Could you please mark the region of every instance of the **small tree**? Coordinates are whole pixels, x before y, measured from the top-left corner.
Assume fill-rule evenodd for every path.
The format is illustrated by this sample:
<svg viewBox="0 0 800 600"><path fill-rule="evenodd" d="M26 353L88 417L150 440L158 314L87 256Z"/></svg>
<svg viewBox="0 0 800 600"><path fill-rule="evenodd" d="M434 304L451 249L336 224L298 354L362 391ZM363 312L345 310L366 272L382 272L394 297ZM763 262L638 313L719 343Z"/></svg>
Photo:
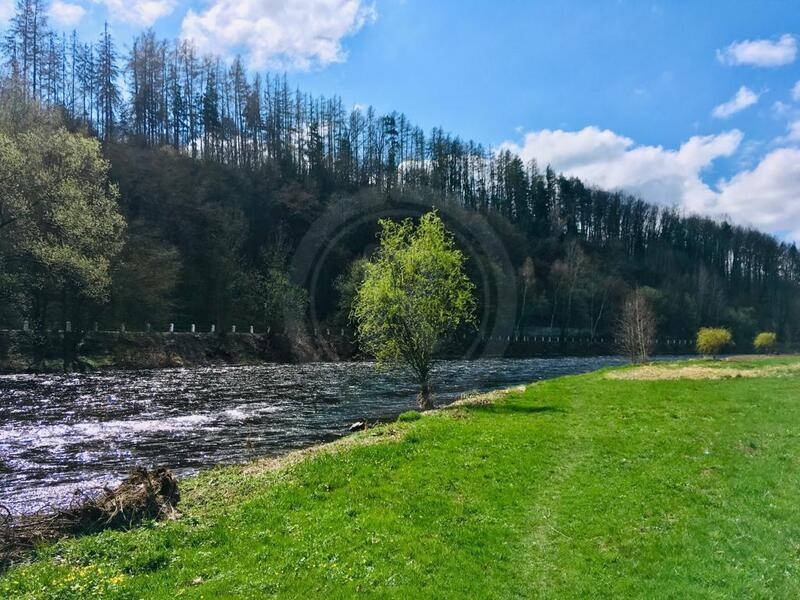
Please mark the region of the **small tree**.
<svg viewBox="0 0 800 600"><path fill-rule="evenodd" d="M430 383L430 376L435 354L448 334L464 323L474 321L474 286L464 271L465 256L455 246L453 239L436 213L432 212L422 216L417 228L409 218L400 222L381 220L380 246L375 256L364 265L364 275L355 295L352 312L362 348L375 356L379 365L390 363L402 364L413 373L420 387L418 399L420 408L429 410L433 405Z"/></svg>
<svg viewBox="0 0 800 600"><path fill-rule="evenodd" d="M634 362L642 362L647 359L654 349L656 336L657 320L650 302L642 290L637 288L625 300L622 313L618 323L618 331L620 351Z"/></svg>
<svg viewBox="0 0 800 600"><path fill-rule="evenodd" d="M754 346L756 350L767 353L771 353L775 351L777 344L777 335L773 332L761 332L754 338Z"/></svg>
<svg viewBox="0 0 800 600"><path fill-rule="evenodd" d="M698 352L705 355L710 355L714 357L724 348L732 343L732 334L728 329L722 328L701 328L697 335L696 347Z"/></svg>

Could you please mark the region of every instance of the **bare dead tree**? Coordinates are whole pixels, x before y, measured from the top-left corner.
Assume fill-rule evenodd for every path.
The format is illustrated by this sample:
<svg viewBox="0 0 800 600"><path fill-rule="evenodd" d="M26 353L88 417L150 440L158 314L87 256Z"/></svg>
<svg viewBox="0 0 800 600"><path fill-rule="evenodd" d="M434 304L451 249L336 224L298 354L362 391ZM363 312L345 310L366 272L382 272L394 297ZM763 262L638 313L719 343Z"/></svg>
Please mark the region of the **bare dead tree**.
<svg viewBox="0 0 800 600"><path fill-rule="evenodd" d="M650 302L642 291L637 288L626 298L618 325L619 350L636 363L645 361L652 352L655 347L657 319Z"/></svg>

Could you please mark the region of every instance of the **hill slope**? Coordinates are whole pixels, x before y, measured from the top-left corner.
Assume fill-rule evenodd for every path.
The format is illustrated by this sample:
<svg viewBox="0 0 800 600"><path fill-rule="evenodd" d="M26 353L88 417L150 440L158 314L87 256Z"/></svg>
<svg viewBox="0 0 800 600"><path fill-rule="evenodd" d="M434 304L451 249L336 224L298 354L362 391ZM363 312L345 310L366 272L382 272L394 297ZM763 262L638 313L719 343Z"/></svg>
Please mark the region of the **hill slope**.
<svg viewBox="0 0 800 600"><path fill-rule="evenodd" d="M9 64L23 47L48 48L46 69L10 70L0 89L0 132L16 137L43 122L99 138L120 193L120 207L128 224L123 251L114 256L109 298L90 302L72 285L43 286L41 275L5 236L0 237L0 327L19 328L27 318L42 328L62 328L67 320L77 329L91 330L95 320L105 329L145 330L147 322L163 332L171 322L184 332L194 323L204 330L253 324L257 331L346 327L354 263L374 247L377 218L415 216L436 206L467 252L480 297L482 336L545 335L612 336L625 297L633 287L646 287L660 317L659 336L690 339L700 326L730 326L740 351L748 350L756 331L776 331L782 343L796 342L800 311L800 254L795 246L754 230L689 214L616 191L601 190L503 150L488 148L438 128L426 133L401 112L346 107L340 97L325 98L291 89L285 77L248 73L239 60L229 64L217 58L200 59L192 44L157 39L152 30L135 37L124 57L108 32L76 53L55 42L54 33L44 26L30 32L11 28L4 46ZM335 230L320 228L344 213L352 216ZM23 226L0 218L5 234ZM313 268L298 268L308 257L313 253ZM308 238L322 233L315 246L308 249Z"/></svg>

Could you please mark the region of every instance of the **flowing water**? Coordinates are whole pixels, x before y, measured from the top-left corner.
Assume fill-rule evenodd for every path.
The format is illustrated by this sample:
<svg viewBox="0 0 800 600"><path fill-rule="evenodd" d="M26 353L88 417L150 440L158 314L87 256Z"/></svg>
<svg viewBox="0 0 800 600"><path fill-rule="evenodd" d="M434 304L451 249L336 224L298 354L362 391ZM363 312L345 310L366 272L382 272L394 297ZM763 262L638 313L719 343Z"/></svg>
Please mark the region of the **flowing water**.
<svg viewBox="0 0 800 600"><path fill-rule="evenodd" d="M87 374L0 376L0 502L16 512L25 512L68 501L75 490L86 490L117 482L134 466L167 466L183 476L216 464L243 462L259 456L274 455L346 434L352 422L390 419L416 405L413 383L395 374L378 373L370 363L315 363L296 365L274 364L258 366L108 372ZM610 357L542 359L488 359L440 363L435 374L436 398L442 405L468 392L489 390L624 363L623 359Z"/></svg>

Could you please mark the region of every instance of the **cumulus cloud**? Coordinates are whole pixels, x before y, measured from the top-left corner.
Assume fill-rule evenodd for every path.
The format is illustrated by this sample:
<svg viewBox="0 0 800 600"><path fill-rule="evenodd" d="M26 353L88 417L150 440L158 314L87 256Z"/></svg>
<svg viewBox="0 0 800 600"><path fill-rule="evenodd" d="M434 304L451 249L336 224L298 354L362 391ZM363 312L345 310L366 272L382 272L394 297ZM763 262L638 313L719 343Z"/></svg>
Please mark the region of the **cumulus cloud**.
<svg viewBox="0 0 800 600"><path fill-rule="evenodd" d="M714 205L717 193L701 180L700 173L718 158L732 155L738 149L743 137L741 132L734 130L716 135L692 137L676 150L666 149L661 146L638 145L632 139L595 127L588 127L579 131L545 130L528 133L521 144L506 142L502 147L518 154L526 161L534 159L541 164L549 164L555 169L606 189L620 189L639 195L649 201L667 205L678 205L692 210L705 211Z"/></svg>
<svg viewBox="0 0 800 600"><path fill-rule="evenodd" d="M787 137L777 138L787 146L774 148L764 156L728 179L721 179L712 186L703 180L703 172L717 159L746 151L741 131L733 130L715 135L692 137L676 149L642 145L627 137L595 127L588 127L579 131L545 130L528 132L521 143L507 142L500 147L516 153L526 161L534 159L541 165L549 164L556 170L606 189L619 189L636 195L648 201L718 218L727 218L738 224L752 226L800 242L800 146L800 118L789 124Z"/></svg>
<svg viewBox="0 0 800 600"><path fill-rule="evenodd" d="M800 120L796 120L788 124L788 133L787 137L788 141L795 142L800 142Z"/></svg>
<svg viewBox="0 0 800 600"><path fill-rule="evenodd" d="M201 50L227 54L241 53L247 56L248 63L254 68L273 67L306 70L317 65L321 66L345 60L345 52L342 47L342 39L354 34L376 18L375 6L359 0L212 0L210 4L199 13L190 9L182 21L182 37L193 40Z"/></svg>
<svg viewBox="0 0 800 600"><path fill-rule="evenodd" d="M800 148L780 148L769 153L754 169L736 174L730 179L719 183L720 192L717 204L718 211L731 217L734 221L750 224L773 233L782 234L791 239L800 240Z"/></svg>
<svg viewBox="0 0 800 600"><path fill-rule="evenodd" d="M712 112L712 116L716 118L725 119L757 103L759 99L759 94L757 94L745 86L742 86L731 100L715 107Z"/></svg>
<svg viewBox="0 0 800 600"><path fill-rule="evenodd" d="M797 82L796 82L792 90L792 99L795 101L800 102L800 81L799 81Z"/></svg>
<svg viewBox="0 0 800 600"><path fill-rule="evenodd" d="M772 106L772 110L773 116L777 118L781 118L790 113L792 109L791 105L779 100L774 102Z"/></svg>
<svg viewBox="0 0 800 600"><path fill-rule="evenodd" d="M797 146L800 141L800 110L793 110L787 115L788 119L786 125L787 134L773 138L770 144L771 147L790 146Z"/></svg>
<svg viewBox="0 0 800 600"><path fill-rule="evenodd" d="M747 40L740 42L735 42L722 50L717 50L717 58L721 63L729 65L746 65L762 67L776 67L791 64L795 60L797 53L797 40L793 35L783 34L778 41L766 40Z"/></svg>
<svg viewBox="0 0 800 600"><path fill-rule="evenodd" d="M2 25L9 21L14 14L15 7L14 6L14 0L0 0L0 25Z"/></svg>
<svg viewBox="0 0 800 600"><path fill-rule="evenodd" d="M50 6L49 11L49 15L53 22L60 27L67 28L73 27L79 23L86 13L86 9L82 6L60 0L55 0Z"/></svg>
<svg viewBox="0 0 800 600"><path fill-rule="evenodd" d="M147 27L152 25L161 18L171 14L175 8L177 0L93 0L99 3L105 5L110 19L116 21Z"/></svg>

